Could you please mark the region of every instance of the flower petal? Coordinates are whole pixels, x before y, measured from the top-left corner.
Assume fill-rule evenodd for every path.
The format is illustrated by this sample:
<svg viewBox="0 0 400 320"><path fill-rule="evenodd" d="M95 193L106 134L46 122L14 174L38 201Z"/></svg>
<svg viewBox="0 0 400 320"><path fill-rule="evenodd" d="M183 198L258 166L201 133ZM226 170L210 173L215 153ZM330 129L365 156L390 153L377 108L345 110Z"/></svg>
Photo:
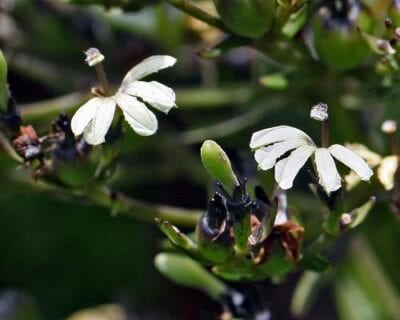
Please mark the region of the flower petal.
<svg viewBox="0 0 400 320"><path fill-rule="evenodd" d="M122 82L122 85L126 85L132 82L145 77L150 74L157 72L160 70L173 66L177 60L173 57L165 55L156 55L147 58L132 68L125 76Z"/></svg>
<svg viewBox="0 0 400 320"><path fill-rule="evenodd" d="M275 164L278 158L285 154L287 152L295 148L297 148L305 144L305 141L293 140L285 141L273 144L267 147L263 147L255 151L255 159L258 164L259 168L263 170L268 170L272 168Z"/></svg>
<svg viewBox="0 0 400 320"><path fill-rule="evenodd" d="M296 128L289 126L278 126L258 131L253 134L250 143L250 149L256 149L273 143L280 142L287 140L291 140L304 141L304 144L314 145L314 143L308 135L302 131Z"/></svg>
<svg viewBox="0 0 400 320"><path fill-rule="evenodd" d="M154 134L157 130L158 126L157 119L153 112L148 109L145 104L141 102L134 97L123 93L117 93L115 96L117 103L122 110L126 120L135 132L140 135L144 136L148 136Z"/></svg>
<svg viewBox="0 0 400 320"><path fill-rule="evenodd" d="M315 162L317 171L319 178L319 183L323 188L326 192L328 194L341 188L341 178L338 172L334 161L328 149L324 148L318 148L315 152Z"/></svg>
<svg viewBox="0 0 400 320"><path fill-rule="evenodd" d="M385 189L386 190L390 190L394 187L395 181L395 175L398 167L398 163L399 161L398 156L394 155L384 157L380 165L377 170L377 175L379 180Z"/></svg>
<svg viewBox="0 0 400 320"><path fill-rule="evenodd" d="M121 87L119 91L142 99L149 104L155 108L163 112L168 113L171 108L176 107L175 100L176 99L174 91L170 88L158 82L154 81L150 82L139 81L135 81Z"/></svg>
<svg viewBox="0 0 400 320"><path fill-rule="evenodd" d="M91 99L84 104L78 109L74 115L71 120L71 128L75 136L81 135L90 122L95 117L96 113L98 107L101 103L102 98L101 98L96 97Z"/></svg>
<svg viewBox="0 0 400 320"><path fill-rule="evenodd" d="M288 157L277 162L275 166L274 177L275 177L275 181L279 184L280 179L281 180L283 172L288 160Z"/></svg>
<svg viewBox="0 0 400 320"><path fill-rule="evenodd" d="M369 166L367 164L359 155L345 147L338 144L336 144L329 147L329 152L338 160L347 166L358 174L362 180L366 181L369 180L373 173Z"/></svg>
<svg viewBox="0 0 400 320"><path fill-rule="evenodd" d="M84 132L84 138L88 144L95 145L101 144L105 141L105 137L110 127L113 120L114 115L116 106L116 102L111 98L100 98L100 103L97 108L96 114L94 118L86 128Z"/></svg>
<svg viewBox="0 0 400 320"><path fill-rule="evenodd" d="M293 182L300 169L301 169L312 154L315 150L314 146L305 145L300 147L294 151L286 158L278 162L276 166L275 177L276 181L282 189L286 190L291 188L293 186Z"/></svg>
<svg viewBox="0 0 400 320"><path fill-rule="evenodd" d="M380 155L368 149L365 145L358 143L347 143L346 142L345 147L356 153L367 162L368 165L372 168L376 167L381 162L382 158Z"/></svg>

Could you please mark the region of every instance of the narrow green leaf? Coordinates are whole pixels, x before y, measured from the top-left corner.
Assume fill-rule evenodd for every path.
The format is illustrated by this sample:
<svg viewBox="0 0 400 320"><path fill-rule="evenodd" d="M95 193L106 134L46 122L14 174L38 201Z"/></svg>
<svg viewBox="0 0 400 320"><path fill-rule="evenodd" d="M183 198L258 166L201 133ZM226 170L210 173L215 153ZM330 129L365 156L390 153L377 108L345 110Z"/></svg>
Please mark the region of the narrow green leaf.
<svg viewBox="0 0 400 320"><path fill-rule="evenodd" d="M198 263L191 259L174 253L160 253L155 258L155 265L161 273L175 283L184 286L200 290L204 292L214 299L219 299L223 296L228 293L228 289L226 285Z"/></svg>
<svg viewBox="0 0 400 320"><path fill-rule="evenodd" d="M376 201L376 197L370 197L370 198L366 203L352 211L351 215L353 219L352 223L350 224L350 228L354 228L356 227L363 222L368 215L370 211L373 207Z"/></svg>
<svg viewBox="0 0 400 320"><path fill-rule="evenodd" d="M6 111L7 108L8 94L7 72L8 73L7 67L7 63L1 49L0 50L0 111Z"/></svg>

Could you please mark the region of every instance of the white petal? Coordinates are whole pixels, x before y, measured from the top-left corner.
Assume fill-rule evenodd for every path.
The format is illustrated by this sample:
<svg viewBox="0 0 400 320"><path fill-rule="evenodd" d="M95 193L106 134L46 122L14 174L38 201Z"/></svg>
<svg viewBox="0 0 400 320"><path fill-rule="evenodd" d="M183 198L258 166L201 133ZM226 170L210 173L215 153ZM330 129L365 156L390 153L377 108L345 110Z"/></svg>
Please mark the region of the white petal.
<svg viewBox="0 0 400 320"><path fill-rule="evenodd" d="M384 157L380 165L377 170L377 175L379 180L386 190L390 190L394 187L395 181L395 176L398 166L398 158L396 155L395 155Z"/></svg>
<svg viewBox="0 0 400 320"><path fill-rule="evenodd" d="M119 91L140 98L155 108L163 112L168 113L171 108L176 107L175 100L176 99L174 91L170 88L158 82L154 81L150 82L138 81L134 81L120 88Z"/></svg>
<svg viewBox="0 0 400 320"><path fill-rule="evenodd" d="M117 93L115 96L117 103L122 110L124 115L125 119L136 133L143 136L148 136L153 134L157 131L158 125L157 120L153 112L150 111L146 106L146 105L135 98L129 95L122 93Z"/></svg>
<svg viewBox="0 0 400 320"><path fill-rule="evenodd" d="M105 141L105 137L110 127L113 120L114 115L116 106L116 102L111 98L100 98L100 103L97 108L95 117L86 128L84 132L84 138L88 144L95 145L101 144Z"/></svg>
<svg viewBox="0 0 400 320"><path fill-rule="evenodd" d="M359 155L345 147L338 144L336 144L329 147L329 152L338 160L344 164L357 173L363 181L369 180L373 173L369 166L367 164Z"/></svg>
<svg viewBox="0 0 400 320"><path fill-rule="evenodd" d="M126 85L132 82L145 77L150 74L157 72L160 70L173 66L177 60L171 56L163 55L155 55L145 59L137 65L132 68L125 76L122 82L122 85Z"/></svg>
<svg viewBox="0 0 400 320"><path fill-rule="evenodd" d="M101 98L95 97L97 98L93 98L88 101L78 109L74 115L71 120L71 128L75 136L81 135L92 119L95 117L97 108L101 103Z"/></svg>
<svg viewBox="0 0 400 320"><path fill-rule="evenodd" d="M320 184L328 194L341 188L341 178L338 172L334 161L328 149L324 148L318 148L315 152L315 162Z"/></svg>
<svg viewBox="0 0 400 320"><path fill-rule="evenodd" d="M274 177L275 177L275 181L279 184L280 181L282 177L283 172L288 160L288 157L277 162L275 166Z"/></svg>
<svg viewBox="0 0 400 320"><path fill-rule="evenodd" d="M301 169L312 154L315 150L314 146L305 145L300 147L291 153L288 158L282 160L278 162L276 166L275 177L276 181L283 190L289 189L293 186L293 182L300 169Z"/></svg>
<svg viewBox="0 0 400 320"><path fill-rule="evenodd" d="M259 148L266 145L287 140L291 140L304 141L305 144L314 145L313 141L307 134L300 130L296 128L289 126L278 126L267 129L261 130L254 133L251 138L250 144L250 148L253 149Z"/></svg>
<svg viewBox="0 0 400 320"><path fill-rule="evenodd" d="M347 143L346 142L345 147L356 153L367 162L368 165L372 168L377 166L381 162L382 158L380 155L368 149L365 145L358 143Z"/></svg>
<svg viewBox="0 0 400 320"><path fill-rule="evenodd" d="M297 148L305 144L304 141L292 140L285 141L273 144L267 147L263 147L255 151L255 159L258 164L259 168L263 170L268 170L272 168L275 164L278 158L285 154L287 152L295 148Z"/></svg>

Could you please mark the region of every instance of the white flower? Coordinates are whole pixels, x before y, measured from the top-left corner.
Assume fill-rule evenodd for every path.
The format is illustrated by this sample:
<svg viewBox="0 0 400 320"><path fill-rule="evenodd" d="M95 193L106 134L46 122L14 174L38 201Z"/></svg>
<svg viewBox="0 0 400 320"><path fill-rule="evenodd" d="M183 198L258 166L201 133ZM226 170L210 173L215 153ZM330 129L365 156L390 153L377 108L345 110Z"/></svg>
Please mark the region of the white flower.
<svg viewBox="0 0 400 320"><path fill-rule="evenodd" d="M333 145L327 148L321 148L317 147L310 137L302 131L293 127L287 126L279 126L258 131L253 134L250 143L250 149L256 149L255 158L260 169L264 170L268 170L275 167L275 179L281 189L291 189L294 180L299 171L312 155L319 178L319 182L324 189L328 194L341 188L341 178L337 170L333 157L340 161L358 174L362 180L369 180L373 173L364 160L354 152L343 146L338 144ZM289 152L291 153L282 159Z"/></svg>
<svg viewBox="0 0 400 320"><path fill-rule="evenodd" d="M167 114L171 108L176 107L175 100L175 94L172 89L156 81L146 82L137 80L149 75L165 68L173 66L176 62L176 59L170 56L151 56L132 68L125 76L118 90L113 96L107 97L95 97L91 99L79 108L71 120L71 127L73 132L76 136L84 134L84 138L89 144L96 145L105 142L105 136L111 125L117 105L123 112L125 119L137 134L144 136L152 135L157 131L158 123L154 113L147 108L147 104Z"/></svg>

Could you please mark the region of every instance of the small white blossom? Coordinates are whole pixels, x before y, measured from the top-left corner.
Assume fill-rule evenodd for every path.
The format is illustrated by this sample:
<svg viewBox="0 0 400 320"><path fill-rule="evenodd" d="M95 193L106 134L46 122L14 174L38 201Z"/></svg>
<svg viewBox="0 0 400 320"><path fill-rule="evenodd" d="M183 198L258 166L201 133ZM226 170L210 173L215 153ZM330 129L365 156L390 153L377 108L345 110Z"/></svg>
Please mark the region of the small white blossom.
<svg viewBox="0 0 400 320"><path fill-rule="evenodd" d="M255 150L255 158L260 169L264 170L268 170L275 167L275 179L281 189L286 190L292 188L294 180L299 171L311 156L313 157L320 184L328 194L341 188L341 178L337 170L334 160L335 158L357 173L362 180L369 180L373 173L367 164L358 154L339 144L334 144L327 148L319 148L307 134L300 130L289 126L279 126L258 131L253 134L250 143L250 148ZM282 159L288 152L290 154Z"/></svg>
<svg viewBox="0 0 400 320"><path fill-rule="evenodd" d="M120 107L126 120L135 132L140 135L145 136L152 135L157 131L158 123L154 113L147 108L147 104L167 114L171 108L176 107L175 94L172 89L158 82L154 81L148 82L138 80L158 71L172 66L176 63L176 59L170 56L151 56L132 68L125 76L120 86L115 94L109 97L95 97L91 99L79 108L71 120L71 126L73 133L77 136L83 134L87 143L94 145L102 144L105 140L105 136L111 126L115 111L116 106Z"/></svg>

